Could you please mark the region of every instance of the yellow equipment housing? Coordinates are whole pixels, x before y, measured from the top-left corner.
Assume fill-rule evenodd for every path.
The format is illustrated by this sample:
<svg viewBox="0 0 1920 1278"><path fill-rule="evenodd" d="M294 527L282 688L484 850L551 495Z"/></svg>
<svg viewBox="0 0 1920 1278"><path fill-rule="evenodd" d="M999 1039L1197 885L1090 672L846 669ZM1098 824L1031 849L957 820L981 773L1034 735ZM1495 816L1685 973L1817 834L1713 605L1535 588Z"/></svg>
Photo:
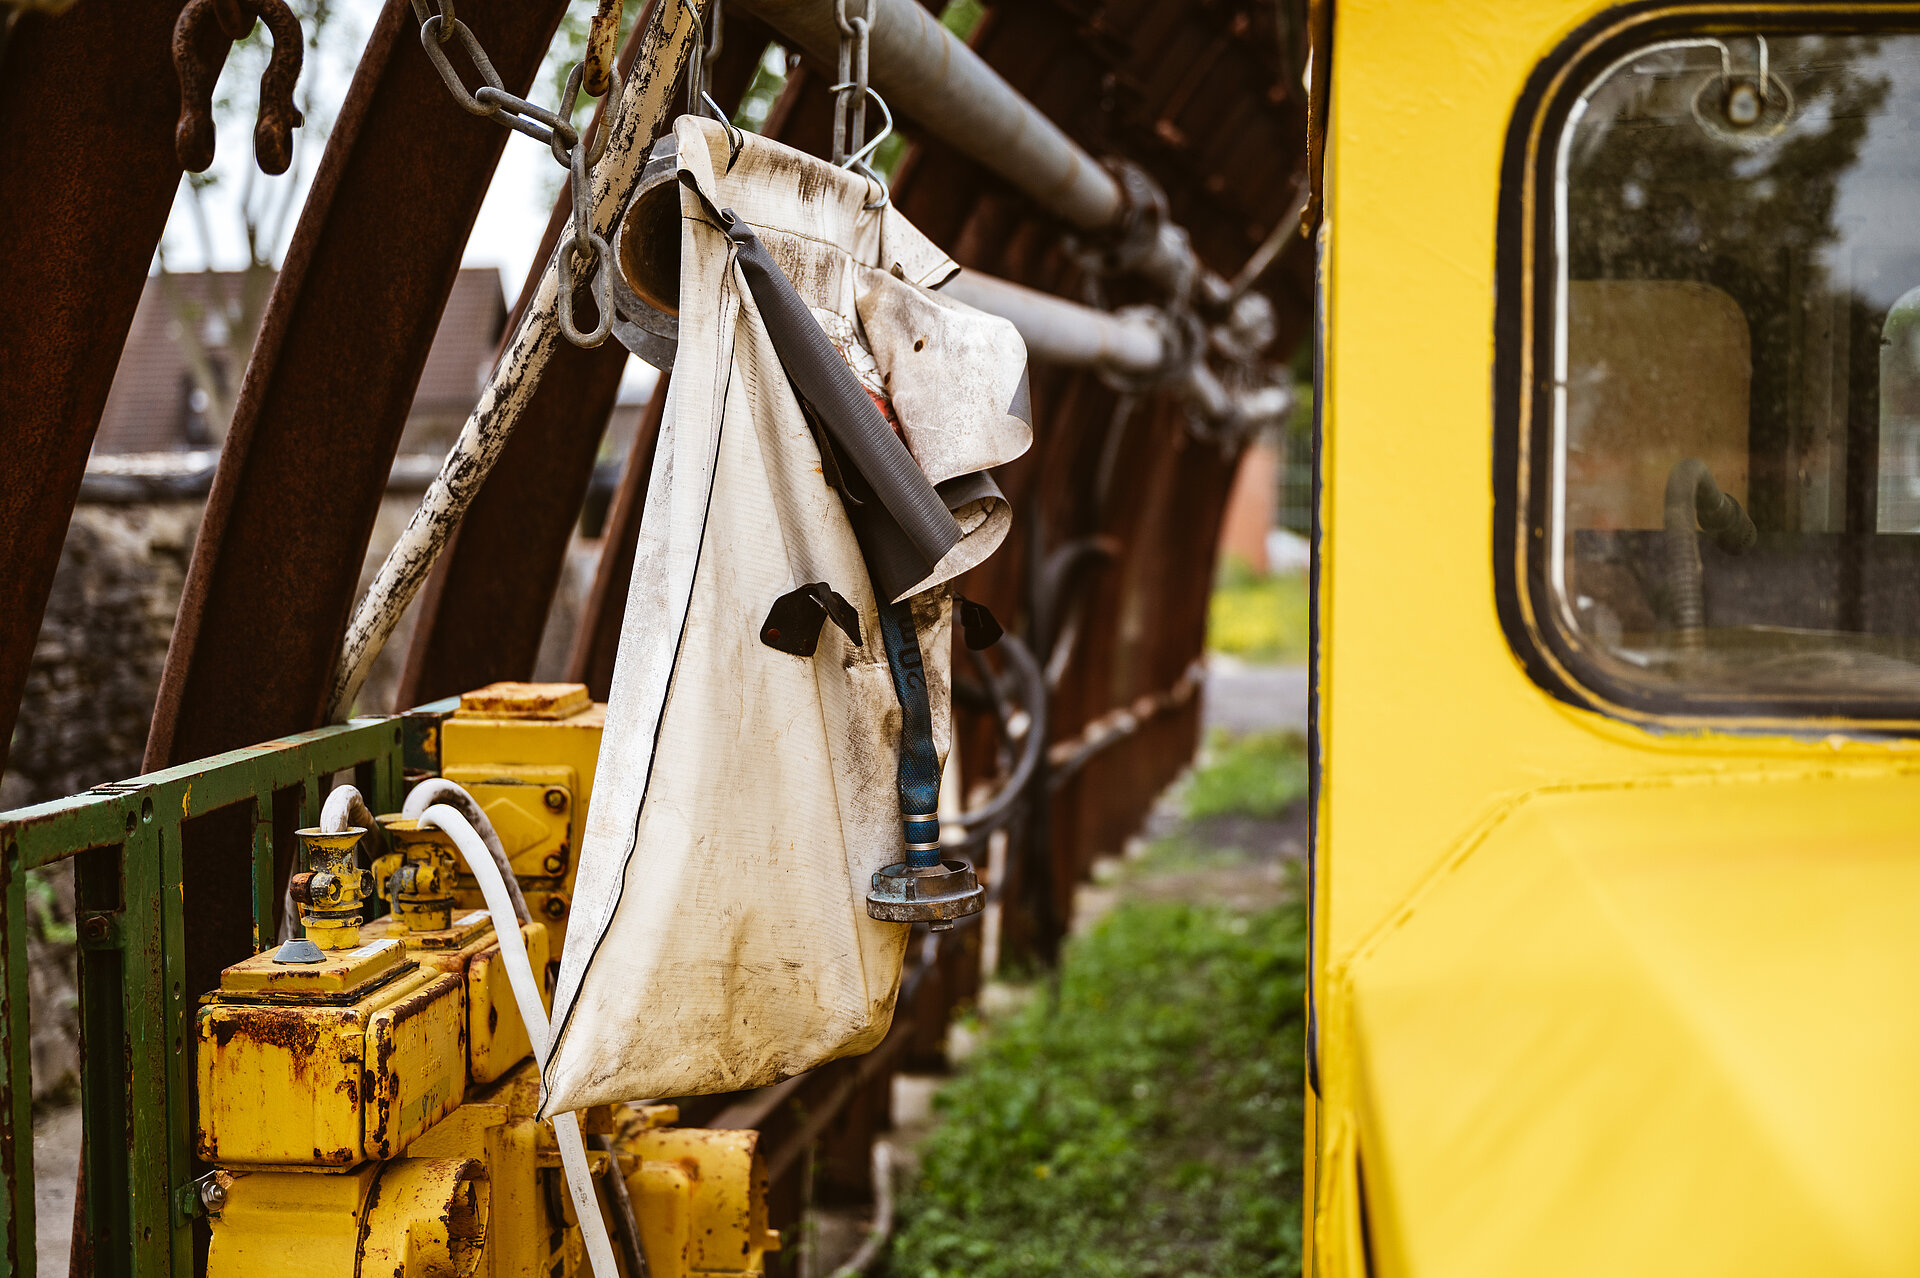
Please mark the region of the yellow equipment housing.
<svg viewBox="0 0 1920 1278"><path fill-rule="evenodd" d="M394 1156L459 1104L466 1086L466 1014L463 979L408 960L403 943L389 939L334 953L316 964L279 965L270 950L225 970L220 989L207 997L198 1017L198 1157L228 1167L292 1165L336 1169Z"/></svg>
<svg viewBox="0 0 1920 1278"><path fill-rule="evenodd" d="M407 931L390 915L364 926L363 935L375 939L394 937L404 942L411 957L425 969L458 976L464 984L468 1075L470 1086L490 1083L530 1055L532 1048L528 1033L509 986L493 921L484 910L469 910L456 915L448 929L422 932ZM530 922L521 926L531 968L537 974L545 973L548 962L547 928L539 922Z"/></svg>
<svg viewBox="0 0 1920 1278"><path fill-rule="evenodd" d="M395 913L360 924L355 948L326 951L318 962L278 962L272 950L227 969L199 1012L197 1153L216 1168L200 1195L211 1219L208 1277L392 1274L397 1278L567 1278L587 1272L585 1249L550 1127L536 1119L540 1083L528 1033L506 980L496 926L470 879L456 876L452 918L446 916L439 837L410 820L382 816L397 849L378 863L382 878L407 868ZM603 714L579 685L497 685L470 696L439 728L444 772L472 789L500 834L536 918L521 927L531 966L541 974L558 958L580 826L590 795ZM597 1191L613 1237L630 1209L651 1278L740 1277L761 1272L780 1235L767 1227L766 1180L756 1132L680 1129L674 1106L633 1105L583 1114Z"/></svg>
<svg viewBox="0 0 1920 1278"><path fill-rule="evenodd" d="M1313 934L1306 1207L1308 1272L1336 1276L1894 1275L1920 1273L1920 925L1920 724L1895 693L1738 707L1616 695L1573 640L1600 630L1549 616L1535 556L1553 521L1526 502L1592 475L1593 455L1574 455L1556 479L1537 450L1537 414L1570 390L1541 326L1551 324L1556 144L1585 85L1605 76L1645 75L1642 96L1593 103L1637 128L1699 75L1779 75L1799 32L1920 32L1920 11L1910 5L1600 5L1587 0L1486 0L1462 6L1340 0L1314 58L1330 81L1320 273ZM1586 323L1576 234L1573 338L1731 384L1743 399L1730 437L1713 414L1688 415L1702 442L1690 446L1748 503L1746 378L1760 412L1768 360L1744 360L1748 331L1700 296L1633 301L1677 318L1686 307L1727 358L1668 359L1647 335ZM1759 512L1761 555L1820 532L1808 484L1796 519ZM1649 515L1599 501L1568 536L1575 549L1595 544L1610 517L1631 534ZM1875 73L1910 91L1913 65L1888 39ZM1775 111L1772 89L1758 103L1693 97L1693 111ZM1887 214L1881 240L1912 239L1910 216ZM1762 170L1773 152L1756 145L1731 172ZM1624 197L1609 227L1647 226ZM1873 544L1904 554L1882 515ZM1738 566L1707 548L1708 575Z"/></svg>
<svg viewBox="0 0 1920 1278"><path fill-rule="evenodd" d="M441 775L466 787L480 804L499 835L534 918L549 927L554 960L563 946L580 846L604 727L605 705L590 701L584 685L501 683L461 696L459 707L440 727ZM462 907L485 908L479 889L470 876L458 875L456 897Z"/></svg>

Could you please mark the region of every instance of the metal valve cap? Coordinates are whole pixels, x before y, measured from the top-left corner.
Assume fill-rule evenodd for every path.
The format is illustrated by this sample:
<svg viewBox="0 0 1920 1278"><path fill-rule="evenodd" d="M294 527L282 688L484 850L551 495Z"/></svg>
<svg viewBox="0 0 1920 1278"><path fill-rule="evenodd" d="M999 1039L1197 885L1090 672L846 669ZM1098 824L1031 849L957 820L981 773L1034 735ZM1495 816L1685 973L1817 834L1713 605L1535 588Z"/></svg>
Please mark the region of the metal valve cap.
<svg viewBox="0 0 1920 1278"><path fill-rule="evenodd" d="M870 918L900 922L929 922L933 931L949 930L956 919L980 912L985 905L985 890L978 882L975 872L969 863L955 860L920 868L899 862L874 874L866 905Z"/></svg>

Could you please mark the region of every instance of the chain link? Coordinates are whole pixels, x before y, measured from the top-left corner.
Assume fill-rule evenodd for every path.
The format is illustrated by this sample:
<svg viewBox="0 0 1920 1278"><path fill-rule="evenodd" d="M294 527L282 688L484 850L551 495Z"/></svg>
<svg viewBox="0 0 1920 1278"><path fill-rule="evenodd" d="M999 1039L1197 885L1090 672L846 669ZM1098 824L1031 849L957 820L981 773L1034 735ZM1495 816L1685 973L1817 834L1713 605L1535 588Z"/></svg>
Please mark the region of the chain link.
<svg viewBox="0 0 1920 1278"><path fill-rule="evenodd" d="M872 12L871 0L864 0L862 16L851 18L847 16L847 0L834 0L834 17L840 34L832 136L832 163L845 167L850 156L860 151L864 140L869 59L868 49Z"/></svg>
<svg viewBox="0 0 1920 1278"><path fill-rule="evenodd" d="M882 97L869 85L869 53L871 26L875 13L874 0L864 0L862 16L849 18L846 12L846 0L834 0L834 16L840 33L838 70L840 78L830 89L835 95L832 152L832 163L862 175L880 189L878 197L863 206L869 210L885 209L891 200L888 180L869 163L881 144L893 131L893 119ZM866 113L869 99L882 110L884 125L872 139L866 139Z"/></svg>
<svg viewBox="0 0 1920 1278"><path fill-rule="evenodd" d="M470 114L490 118L549 147L557 163L569 171L572 203L572 235L557 254L559 327L571 344L589 348L603 344L610 332L613 313L610 251L606 239L592 228L591 167L602 159L613 124L611 113L622 99L623 81L616 62L607 60L606 100L610 105L593 140L585 143L570 116L581 93L586 63L575 64L568 76L560 111L550 110L509 92L477 37L454 13L454 0L438 0L438 13L432 11L428 0L410 0L421 27L421 46L457 104ZM594 329L582 331L574 320L574 292L589 273L598 320ZM457 40L481 82L470 92L447 51Z"/></svg>

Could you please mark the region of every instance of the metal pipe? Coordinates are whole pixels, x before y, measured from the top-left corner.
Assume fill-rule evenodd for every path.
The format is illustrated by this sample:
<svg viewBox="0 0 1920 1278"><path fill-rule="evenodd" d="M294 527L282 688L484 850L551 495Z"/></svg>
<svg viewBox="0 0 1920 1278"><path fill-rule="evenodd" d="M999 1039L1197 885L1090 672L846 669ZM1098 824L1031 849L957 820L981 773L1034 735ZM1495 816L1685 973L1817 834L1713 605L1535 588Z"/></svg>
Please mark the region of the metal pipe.
<svg viewBox="0 0 1920 1278"><path fill-rule="evenodd" d="M942 293L977 309L1010 320L1019 331L1033 360L1073 367L1093 367L1135 377L1149 377L1166 371L1175 346L1172 337L1157 311L1144 308L1110 313L974 271L962 271L941 288Z"/></svg>
<svg viewBox="0 0 1920 1278"><path fill-rule="evenodd" d="M1127 199L1118 181L916 0L865 0L870 22L870 81L897 114L909 116L966 155L1003 176L1059 216L1086 231L1102 231L1117 227L1127 215ZM840 45L833 4L824 0L745 0L747 7L804 50L832 65Z"/></svg>
<svg viewBox="0 0 1920 1278"><path fill-rule="evenodd" d="M1177 390L1206 422L1239 430L1258 428L1286 416L1293 404L1292 390L1279 382L1231 390L1195 352L1183 351L1166 313L1150 306L1107 312L973 271L962 271L942 286L942 293L977 309L1011 321L1027 345L1030 358L1038 362L1100 370L1145 383L1167 385Z"/></svg>
<svg viewBox="0 0 1920 1278"><path fill-rule="evenodd" d="M1120 179L1075 142L917 0L868 0L870 80L897 116L904 115L1021 190L1057 216L1086 232L1111 233L1132 229L1140 203L1163 206L1156 192L1130 192ZM1209 302L1226 300L1226 282L1200 266L1185 230L1157 216L1138 225L1145 238L1122 265L1153 281L1171 297L1183 301L1196 287ZM831 64L836 57L840 39L832 4L821 0L744 0L748 7L790 41Z"/></svg>

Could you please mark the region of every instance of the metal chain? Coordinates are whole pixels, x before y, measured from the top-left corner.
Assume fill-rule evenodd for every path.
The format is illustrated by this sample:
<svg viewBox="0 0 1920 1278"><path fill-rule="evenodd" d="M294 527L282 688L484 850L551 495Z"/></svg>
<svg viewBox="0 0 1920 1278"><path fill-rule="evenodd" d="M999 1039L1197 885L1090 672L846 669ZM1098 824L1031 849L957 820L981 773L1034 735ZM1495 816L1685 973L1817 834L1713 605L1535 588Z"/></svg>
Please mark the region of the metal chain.
<svg viewBox="0 0 1920 1278"><path fill-rule="evenodd" d="M836 166L846 166L849 156L861 151L865 132L865 114L868 91L868 51L872 12L871 0L864 0L862 16L849 18L846 11L846 0L834 0L834 17L840 34L838 54L838 77L833 89L835 95L831 159Z"/></svg>
<svg viewBox="0 0 1920 1278"><path fill-rule="evenodd" d="M454 12L454 0L437 0L439 12L433 12L427 0L410 0L421 27L421 44L457 104L470 114L490 118L549 147L557 163L569 171L573 210L571 238L558 251L558 316L561 332L573 345L589 348L603 344L610 332L613 310L609 247L605 239L592 228L591 168L603 155L614 122L604 116L596 136L585 145L570 115L580 95L585 63L576 64L570 72L562 100L563 111L556 112L508 92L480 42ZM582 331L574 321L574 291L587 272L592 272L592 291L599 320L594 330ZM457 39L482 83L470 92L449 57L448 46ZM607 102L618 104L624 86L617 65L609 62Z"/></svg>
<svg viewBox="0 0 1920 1278"><path fill-rule="evenodd" d="M893 131L892 116L883 99L869 84L869 53L871 25L875 12L873 0L864 0L862 16L849 18L846 13L846 0L834 0L835 20L840 32L838 69L840 78L830 89L835 93L832 163L862 175L879 188L878 198L863 206L869 210L883 209L891 202L888 180L869 163L880 145ZM880 132L866 140L866 112L869 99L880 108L885 122Z"/></svg>

